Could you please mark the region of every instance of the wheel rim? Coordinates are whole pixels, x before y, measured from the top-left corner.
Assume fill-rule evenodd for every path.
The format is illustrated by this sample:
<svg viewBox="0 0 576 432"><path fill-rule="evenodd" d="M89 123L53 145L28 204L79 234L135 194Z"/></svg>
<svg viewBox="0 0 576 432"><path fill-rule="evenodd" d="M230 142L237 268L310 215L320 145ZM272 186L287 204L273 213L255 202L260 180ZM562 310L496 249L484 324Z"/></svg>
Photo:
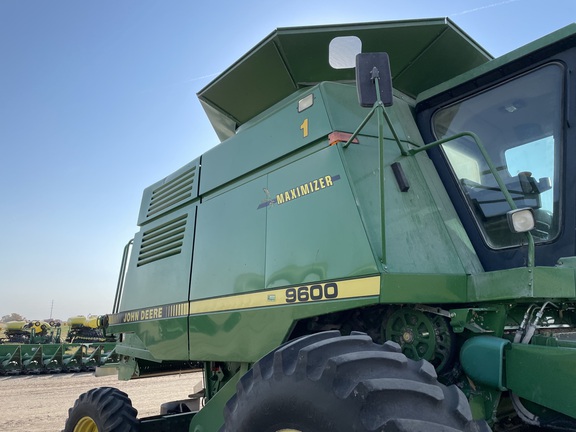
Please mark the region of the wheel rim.
<svg viewBox="0 0 576 432"><path fill-rule="evenodd" d="M98 428L96 424L92 418L88 416L87 416L80 419L74 428L74 432L98 432Z"/></svg>
<svg viewBox="0 0 576 432"><path fill-rule="evenodd" d="M404 354L413 360L424 359L432 363L439 374L449 363L453 353L454 341L446 318L438 315L433 316L410 308L401 308L392 313L386 323L383 336L385 340L391 340L399 343Z"/></svg>
<svg viewBox="0 0 576 432"><path fill-rule="evenodd" d="M390 316L386 328L386 338L399 343L402 348L403 353L408 357L414 360L424 359L429 360L433 358L436 346L436 337L435 330L431 322L422 312L412 309L404 308L406 309L399 309Z"/></svg>

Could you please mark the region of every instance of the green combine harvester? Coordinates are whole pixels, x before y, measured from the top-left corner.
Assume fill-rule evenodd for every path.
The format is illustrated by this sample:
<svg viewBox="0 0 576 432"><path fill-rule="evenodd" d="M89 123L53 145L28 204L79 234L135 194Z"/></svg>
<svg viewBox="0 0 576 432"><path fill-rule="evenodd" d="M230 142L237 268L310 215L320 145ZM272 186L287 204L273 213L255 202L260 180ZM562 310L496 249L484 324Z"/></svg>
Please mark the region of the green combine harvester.
<svg viewBox="0 0 576 432"><path fill-rule="evenodd" d="M576 169L576 79L576 25L569 26L495 60L449 19L421 20L277 29L197 94L222 143L144 191L136 236L125 249L120 281L107 331L120 335L118 373L120 379L187 370L202 362L204 387L185 400L164 402L158 416L139 419L127 395L114 388L96 388L80 396L70 411L64 431L310 432L523 430L540 426L555 430L576 431Z"/></svg>

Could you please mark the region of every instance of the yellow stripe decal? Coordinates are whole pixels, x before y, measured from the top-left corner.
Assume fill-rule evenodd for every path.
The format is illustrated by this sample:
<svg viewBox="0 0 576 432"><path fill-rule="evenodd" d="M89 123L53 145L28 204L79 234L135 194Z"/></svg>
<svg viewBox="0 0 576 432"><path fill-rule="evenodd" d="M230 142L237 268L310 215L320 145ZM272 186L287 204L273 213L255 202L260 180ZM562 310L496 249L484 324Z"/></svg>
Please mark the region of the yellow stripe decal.
<svg viewBox="0 0 576 432"><path fill-rule="evenodd" d="M187 301L180 303L166 305L150 307L146 308L122 312L115 314L109 315L109 323L112 325L117 324L152 320L168 318L185 317L188 315L188 309L189 305Z"/></svg>
<svg viewBox="0 0 576 432"><path fill-rule="evenodd" d="M286 288L259 291L222 297L150 307L109 315L109 322L113 325L118 324L188 316L188 314L192 315L275 306L288 305L298 303L307 303L378 296L380 292L380 276L306 285L299 285Z"/></svg>
<svg viewBox="0 0 576 432"><path fill-rule="evenodd" d="M374 277L308 285L303 285L266 291L261 291L203 300L190 301L190 315L205 313L284 305L296 303L306 303L376 296L380 294L380 276Z"/></svg>

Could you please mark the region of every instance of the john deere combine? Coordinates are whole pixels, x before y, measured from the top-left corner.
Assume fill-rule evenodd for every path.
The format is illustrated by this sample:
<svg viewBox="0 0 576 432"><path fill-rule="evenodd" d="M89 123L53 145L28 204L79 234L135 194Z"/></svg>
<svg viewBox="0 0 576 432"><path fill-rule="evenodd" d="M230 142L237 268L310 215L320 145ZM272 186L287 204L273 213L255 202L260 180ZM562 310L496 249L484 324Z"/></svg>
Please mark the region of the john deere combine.
<svg viewBox="0 0 576 432"><path fill-rule="evenodd" d="M160 416L138 419L126 394L111 388L99 388L82 395L71 410L65 431L149 431L232 432L468 431L511 430L526 425L576 431L576 240L575 236L576 134L576 25L569 26L495 60L450 20L424 20L278 29L198 93L199 98L222 143L145 190L132 249L127 247L109 332L121 334L119 378L186 369L196 360L204 364L204 388L186 400L163 404Z"/></svg>

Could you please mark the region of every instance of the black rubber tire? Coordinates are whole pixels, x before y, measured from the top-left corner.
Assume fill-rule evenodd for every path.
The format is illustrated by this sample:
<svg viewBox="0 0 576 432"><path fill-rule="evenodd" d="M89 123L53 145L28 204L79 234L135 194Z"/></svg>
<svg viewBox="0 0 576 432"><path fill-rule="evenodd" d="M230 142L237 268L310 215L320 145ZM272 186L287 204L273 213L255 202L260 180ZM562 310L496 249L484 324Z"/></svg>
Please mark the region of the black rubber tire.
<svg viewBox="0 0 576 432"><path fill-rule="evenodd" d="M433 366L425 361L414 361L405 357L396 343L388 342L383 345L376 344L365 334L355 333L342 337L338 331L313 334L290 342L262 358L238 381L236 394L229 400L224 410L224 424L220 432L276 432L286 430L297 432L365 432L370 431L387 432L414 431L423 432L490 431L486 423L473 421L469 405L463 393L455 386L447 387L439 383Z"/></svg>
<svg viewBox="0 0 576 432"><path fill-rule="evenodd" d="M115 388L109 387L100 387L88 391L79 396L73 407L69 409L69 415L64 428L63 432L70 432L89 431L94 429L87 426L86 423L96 426L98 432L136 432L138 429L137 410L132 407L131 401L125 393Z"/></svg>

